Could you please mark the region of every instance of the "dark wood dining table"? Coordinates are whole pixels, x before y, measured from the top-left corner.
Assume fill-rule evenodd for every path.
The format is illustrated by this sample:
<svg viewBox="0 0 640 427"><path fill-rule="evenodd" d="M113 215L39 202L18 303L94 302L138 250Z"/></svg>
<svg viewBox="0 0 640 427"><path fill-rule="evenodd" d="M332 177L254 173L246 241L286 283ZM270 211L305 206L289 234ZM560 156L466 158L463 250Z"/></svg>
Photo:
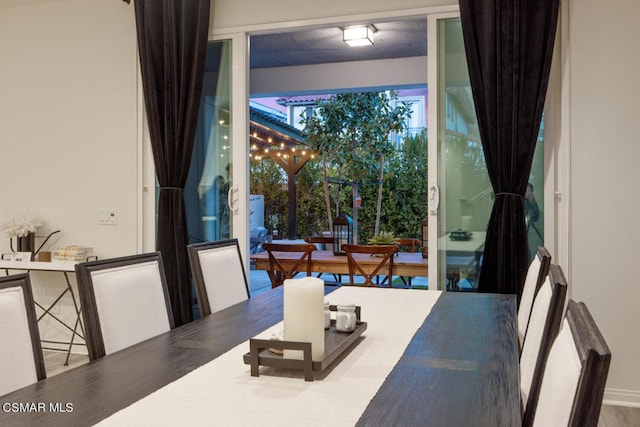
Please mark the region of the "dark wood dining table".
<svg viewBox="0 0 640 427"><path fill-rule="evenodd" d="M409 277L428 277L428 259L422 257L422 253L399 252L394 259L393 271L394 275ZM331 250L317 250L312 252L311 271L317 273L341 274L345 275L349 274L347 259L345 255L335 255ZM261 270L270 270L269 262L267 252L261 252L251 255L251 260L255 262L256 269ZM358 261L365 269L368 264L374 267L380 262L374 257L364 254L354 254ZM299 254L293 253L281 252L277 254L279 260L286 266L294 263L299 258Z"/></svg>
<svg viewBox="0 0 640 427"><path fill-rule="evenodd" d="M520 421L518 351L516 328L516 299L510 295L442 293L397 363L361 416L358 425L484 426L518 425ZM0 397L0 426L44 425L48 426L93 425L216 358L282 320L283 291L280 287L206 317L181 326L159 336ZM324 293L331 293L335 288L327 286ZM225 387L213 381L211 387ZM305 408L299 408L302 421ZM387 290L379 289L382 299Z"/></svg>

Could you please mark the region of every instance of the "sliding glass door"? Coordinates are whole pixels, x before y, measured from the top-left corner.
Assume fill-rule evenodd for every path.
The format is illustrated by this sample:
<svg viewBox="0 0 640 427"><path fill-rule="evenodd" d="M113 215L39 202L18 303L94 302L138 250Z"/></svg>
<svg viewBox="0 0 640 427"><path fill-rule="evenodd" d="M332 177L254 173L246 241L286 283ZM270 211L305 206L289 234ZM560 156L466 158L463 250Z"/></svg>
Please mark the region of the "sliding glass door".
<svg viewBox="0 0 640 427"><path fill-rule="evenodd" d="M247 145L244 122L246 117L241 106L233 103L239 89L245 85L233 81L236 75L232 70L243 69L244 59L243 44L231 39L209 41L206 62L203 89L191 166L185 190L189 242L215 241L236 237L243 243L246 218L246 191L241 190L246 183L247 155L243 146ZM238 78L244 77L242 73L237 73ZM240 93L241 99L246 94Z"/></svg>
<svg viewBox="0 0 640 427"><path fill-rule="evenodd" d="M454 291L476 291L483 257L486 231L494 200L494 194L487 171L477 123L467 66L460 19L456 14L429 16L429 52L437 53L429 56L429 122L438 124L429 126L429 214L430 242L437 242L429 245L430 271L430 288L444 289ZM530 192L527 196L529 239L530 252L533 257L537 246L543 244L543 214L544 206L542 192L544 177L544 144L542 126L531 173Z"/></svg>
<svg viewBox="0 0 640 427"><path fill-rule="evenodd" d="M210 42L207 51L207 67L205 73L203 91L192 160L185 193L189 239L190 243L228 239L231 235L233 217L230 213L230 203L229 194L232 183L231 157L233 152L232 127L230 111L230 92L231 78L229 69L231 42L227 40Z"/></svg>
<svg viewBox="0 0 640 427"><path fill-rule="evenodd" d="M437 47L434 67L436 80L430 78L431 100L435 105L437 126L430 140L430 148L435 152L428 158L436 160L430 163L430 222L435 223L432 231L437 244L429 246L435 254L429 258L437 260L437 277L430 273L430 284L436 281L438 289L457 290L473 290L477 285L486 228L493 203L492 189L486 169L469 80L460 19L454 16L434 18L429 23L434 27L429 35Z"/></svg>

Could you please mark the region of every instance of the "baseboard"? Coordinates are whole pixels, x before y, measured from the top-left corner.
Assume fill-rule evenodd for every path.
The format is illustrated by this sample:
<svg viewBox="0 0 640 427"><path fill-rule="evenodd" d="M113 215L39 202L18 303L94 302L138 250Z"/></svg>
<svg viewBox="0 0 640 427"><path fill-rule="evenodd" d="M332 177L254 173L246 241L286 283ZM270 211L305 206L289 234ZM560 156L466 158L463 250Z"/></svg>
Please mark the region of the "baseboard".
<svg viewBox="0 0 640 427"><path fill-rule="evenodd" d="M603 400L603 404L608 405L617 406L640 407L640 391L606 388L604 393Z"/></svg>

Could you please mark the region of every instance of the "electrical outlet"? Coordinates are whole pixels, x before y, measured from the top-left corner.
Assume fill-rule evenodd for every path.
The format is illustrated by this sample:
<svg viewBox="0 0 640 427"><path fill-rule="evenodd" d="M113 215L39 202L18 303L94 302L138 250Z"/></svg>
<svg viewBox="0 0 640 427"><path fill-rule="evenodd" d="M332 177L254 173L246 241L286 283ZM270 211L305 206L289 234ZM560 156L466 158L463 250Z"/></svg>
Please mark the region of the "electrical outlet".
<svg viewBox="0 0 640 427"><path fill-rule="evenodd" d="M98 224L103 225L117 225L117 209L99 209L98 214Z"/></svg>

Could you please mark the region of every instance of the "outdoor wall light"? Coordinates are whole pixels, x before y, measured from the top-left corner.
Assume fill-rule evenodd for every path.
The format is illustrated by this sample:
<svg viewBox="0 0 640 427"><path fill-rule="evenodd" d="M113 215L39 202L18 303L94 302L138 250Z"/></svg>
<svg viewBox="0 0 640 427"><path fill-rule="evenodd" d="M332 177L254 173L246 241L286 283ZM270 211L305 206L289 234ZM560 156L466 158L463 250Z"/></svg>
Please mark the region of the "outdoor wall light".
<svg viewBox="0 0 640 427"><path fill-rule="evenodd" d="M372 25L365 26L355 26L343 28L343 41L351 47L355 47L373 45L373 34L378 30Z"/></svg>

